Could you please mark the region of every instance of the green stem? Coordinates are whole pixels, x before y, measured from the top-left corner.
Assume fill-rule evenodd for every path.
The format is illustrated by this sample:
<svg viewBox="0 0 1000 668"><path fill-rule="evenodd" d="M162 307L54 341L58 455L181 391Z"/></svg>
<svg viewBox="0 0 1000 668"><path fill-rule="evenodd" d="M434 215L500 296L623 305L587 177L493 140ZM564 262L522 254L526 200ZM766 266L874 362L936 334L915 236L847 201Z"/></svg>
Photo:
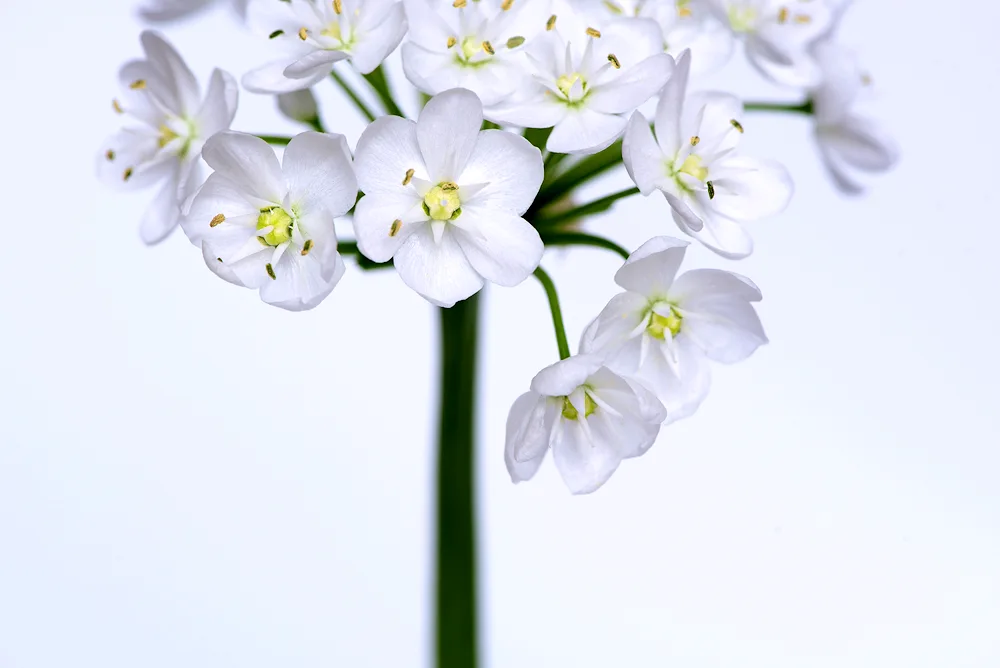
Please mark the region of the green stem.
<svg viewBox="0 0 1000 668"><path fill-rule="evenodd" d="M255 135L259 138L272 145L283 146L288 145L293 137L273 135Z"/></svg>
<svg viewBox="0 0 1000 668"><path fill-rule="evenodd" d="M561 309L558 294L554 283L549 275L540 266L535 270L534 274L542 285L546 293L552 317L560 358L562 360L569 358L571 354L568 343Z"/></svg>
<svg viewBox="0 0 1000 668"><path fill-rule="evenodd" d="M570 245L578 245L595 247L613 251L626 260L629 258L630 254L628 250L608 239L594 235L581 232L558 232L542 233L542 239L545 245L549 246Z"/></svg>
<svg viewBox="0 0 1000 668"><path fill-rule="evenodd" d="M638 188L633 187L612 194L566 211L562 211L547 215L543 212L536 217L534 224L539 228L555 226L560 223L607 211L617 201L640 193Z"/></svg>
<svg viewBox="0 0 1000 668"><path fill-rule="evenodd" d="M478 659L475 511L475 423L479 294L440 312L442 344L441 365L439 444L437 477L436 640L436 668L476 668Z"/></svg>
<svg viewBox="0 0 1000 668"><path fill-rule="evenodd" d="M800 113L810 115L814 113L814 108L812 100L808 100L798 105L758 102L744 102L744 111L774 111L781 112Z"/></svg>
<svg viewBox="0 0 1000 668"><path fill-rule="evenodd" d="M549 204L559 199L574 188L608 170L622 164L622 143L619 141L598 153L582 159L555 178L549 183L543 185L527 217L530 221L530 213L539 211Z"/></svg>
<svg viewBox="0 0 1000 668"><path fill-rule="evenodd" d="M344 78L335 70L331 72L331 76L352 101L357 108L366 118L370 122L375 120L376 116L358 94Z"/></svg>
<svg viewBox="0 0 1000 668"><path fill-rule="evenodd" d="M325 134L326 130L320 118L318 116L306 121L306 124L310 126L314 131Z"/></svg>
<svg viewBox="0 0 1000 668"><path fill-rule="evenodd" d="M360 268L367 270L390 268L394 266L391 260L386 262L380 263L372 261L361 253L355 241L339 241L337 250L342 255L354 255Z"/></svg>
<svg viewBox="0 0 1000 668"><path fill-rule="evenodd" d="M381 65L370 73L363 76L369 83L376 92L388 114L405 118L405 114L396 103L391 93L385 73Z"/></svg>

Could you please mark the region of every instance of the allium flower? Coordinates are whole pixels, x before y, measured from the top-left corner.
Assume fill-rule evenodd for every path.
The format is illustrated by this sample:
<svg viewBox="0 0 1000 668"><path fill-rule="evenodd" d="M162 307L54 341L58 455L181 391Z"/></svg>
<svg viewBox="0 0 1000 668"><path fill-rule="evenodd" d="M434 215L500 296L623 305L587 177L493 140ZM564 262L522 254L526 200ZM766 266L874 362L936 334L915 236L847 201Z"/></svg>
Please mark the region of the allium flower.
<svg viewBox="0 0 1000 668"><path fill-rule="evenodd" d="M675 277L684 257L687 242L667 237L656 237L647 242L633 253L616 275L615 281L627 291L613 298L584 334L581 346L583 352L603 354L610 369L629 377L634 377L655 391L666 407L668 423L694 414L707 394L710 384L709 360L729 364L744 360L768 340L752 303L762 299L759 289L748 279L733 273L712 269L696 269Z"/></svg>
<svg viewBox="0 0 1000 668"><path fill-rule="evenodd" d="M688 97L686 91L691 56L686 52L680 57L675 73L661 95L655 118L655 138L644 115L636 111L630 122L623 142L623 159L630 175L643 194L648 195L657 189L663 193L670 205L674 220L682 230L721 255L732 259L747 257L753 251L753 242L741 224L779 213L786 207L793 191L791 179L784 168L776 162L740 156L736 148L743 133L743 105L736 97L718 92Z"/></svg>
<svg viewBox="0 0 1000 668"><path fill-rule="evenodd" d="M818 82L820 72L808 49L811 43L828 31L834 19L829 0L706 0L709 6L736 36L743 38L748 59L760 72L779 83L792 86L808 86Z"/></svg>
<svg viewBox="0 0 1000 668"><path fill-rule="evenodd" d="M899 158L898 146L879 123L857 112L857 107L869 83L852 54L832 41L825 40L813 49L824 74L823 84L811 92L811 96L816 124L815 133L821 156L837 186L845 193L856 194L865 190L852 173L857 172L879 173L890 170Z"/></svg>
<svg viewBox="0 0 1000 668"><path fill-rule="evenodd" d="M455 89L436 96L424 108L417 122L391 116L378 119L365 130L358 142L355 167L364 196L357 205L353 222L360 251L373 261L384 262L392 258L403 282L436 305L449 307L479 291L486 280L506 287L520 283L538 267L544 248L538 233L521 215L529 208L541 185L544 172L540 151L519 135L495 130L480 131L483 118L481 101L469 90Z"/></svg>
<svg viewBox="0 0 1000 668"><path fill-rule="evenodd" d="M515 483L531 479L540 467L547 451L551 449L556 467L570 491L575 494L588 494L598 489L609 479L623 459L641 456L652 446L667 415L663 406L650 391L638 383L621 376L609 369L598 355L581 354L561 361L541 371L532 381L530 391L520 396L514 403L507 419L505 457L508 472Z"/></svg>
<svg viewBox="0 0 1000 668"><path fill-rule="evenodd" d="M559 30L551 30L528 45L527 53L534 70L534 82L525 90L505 102L487 109L486 116L496 122L534 128L554 127L546 143L549 151L561 153L594 153L607 147L620 137L628 122L628 114L659 92L670 76L674 66L673 59L664 52L659 26L648 18L612 22L603 32L592 28L573 35L568 43Z"/></svg>
<svg viewBox="0 0 1000 668"><path fill-rule="evenodd" d="M402 46L402 60L406 76L417 88L430 95L458 87L469 89L478 95L485 105L496 104L524 86L526 79L526 63L523 57L524 45L544 30L549 13L549 0L479 0L455 2L451 0L404 0L410 28L408 42Z"/></svg>
<svg viewBox="0 0 1000 668"><path fill-rule="evenodd" d="M180 217L180 206L200 183L199 157L205 140L217 132L229 128L237 109L238 87L230 74L217 69L213 72L208 88L203 97L196 78L173 47L157 33L146 31L140 36L146 59L127 62L119 73L123 96L112 103L115 111L138 123L127 126L106 140L99 157L99 174L105 182L130 188L144 188L156 184L160 188L140 224L140 236L145 243L154 244L164 239L176 226Z"/></svg>
<svg viewBox="0 0 1000 668"><path fill-rule="evenodd" d="M588 15L594 17L595 27L603 28L608 20L627 18L646 18L654 20L661 27L664 49L671 55L677 58L685 49L693 53L693 68L696 73L712 71L726 62L731 54L734 40L731 32L722 24L708 7L705 0L573 0L578 5L586 8Z"/></svg>
<svg viewBox="0 0 1000 668"><path fill-rule="evenodd" d="M147 21L156 22L165 22L186 17L212 5L223 4L231 5L241 16L245 16L248 0L145 0L139 10L140 16Z"/></svg>
<svg viewBox="0 0 1000 668"><path fill-rule="evenodd" d="M334 219L345 214L356 201L357 186L346 141L342 135L307 132L292 139L285 150L281 165L270 147L256 136L226 131L211 138L204 148L204 159L215 170L192 201L183 225L192 242L201 244L204 259L211 270L227 281L259 291L264 302L295 312L315 307L331 292L346 270L337 248Z"/></svg>
<svg viewBox="0 0 1000 668"><path fill-rule="evenodd" d="M246 89L258 93L283 93L309 88L331 73L333 63L348 58L357 70L364 74L371 73L398 46L407 29L403 6L396 0L291 0L284 2L273 0L251 0L248 21L269 38L274 45L284 51L287 55L245 74L241 82Z"/></svg>

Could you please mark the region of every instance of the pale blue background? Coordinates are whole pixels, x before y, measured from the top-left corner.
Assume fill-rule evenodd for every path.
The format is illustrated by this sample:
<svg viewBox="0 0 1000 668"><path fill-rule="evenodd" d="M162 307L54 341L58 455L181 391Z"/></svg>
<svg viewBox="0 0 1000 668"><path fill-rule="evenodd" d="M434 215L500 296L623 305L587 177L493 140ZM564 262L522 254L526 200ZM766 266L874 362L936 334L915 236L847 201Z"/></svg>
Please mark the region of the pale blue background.
<svg viewBox="0 0 1000 668"><path fill-rule="evenodd" d="M861 0L850 16L844 38L860 47L876 84L880 113L905 148L904 163L861 200L842 200L825 180L803 118L755 117L746 124L748 151L784 160L798 181L798 195L784 216L752 226L759 251L748 261L728 264L695 247L689 266L722 266L750 275L764 290L761 312L773 343L743 365L716 369L714 391L696 417L667 429L647 457L626 463L606 487L589 498L571 498L548 463L533 484L512 487L502 464L503 426L509 404L556 354L543 294L535 282L486 294L480 462L485 652L490 667L879 668L992 667L1000 664L1000 431L997 424L998 322L997 48L998 4ZM148 198L118 196L93 181L94 151L118 123L110 108L118 65L140 51L129 2L6 2L0 7L3 105L4 291L0 316L0 668L245 668L283 666L428 666L432 404L436 349L434 311L390 273L363 275L353 268L329 300L309 314L284 313L213 277L180 233L153 250L139 244L136 221ZM615 256L599 251L552 252L543 262L561 286L572 339L614 292ZM265 44L232 28L224 11L168 32L204 80L215 63L239 75L265 57ZM674 232L661 199L631 200L592 226L633 248L653 234ZM291 131L267 98L245 95L235 128L251 131ZM363 125L350 108L336 101L324 86L327 125L356 141ZM716 80L763 98L774 94L740 63ZM622 174L594 189L604 193L627 184Z"/></svg>

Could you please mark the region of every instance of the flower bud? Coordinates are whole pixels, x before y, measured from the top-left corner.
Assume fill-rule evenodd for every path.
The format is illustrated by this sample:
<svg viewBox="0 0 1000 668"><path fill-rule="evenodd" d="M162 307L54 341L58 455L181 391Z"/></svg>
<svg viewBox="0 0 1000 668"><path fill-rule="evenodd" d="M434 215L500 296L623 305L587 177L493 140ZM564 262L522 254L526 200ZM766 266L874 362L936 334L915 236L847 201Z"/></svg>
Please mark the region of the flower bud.
<svg viewBox="0 0 1000 668"><path fill-rule="evenodd" d="M294 121L309 124L317 123L319 114L316 100L310 88L304 90L286 93L277 96L279 110L285 116Z"/></svg>

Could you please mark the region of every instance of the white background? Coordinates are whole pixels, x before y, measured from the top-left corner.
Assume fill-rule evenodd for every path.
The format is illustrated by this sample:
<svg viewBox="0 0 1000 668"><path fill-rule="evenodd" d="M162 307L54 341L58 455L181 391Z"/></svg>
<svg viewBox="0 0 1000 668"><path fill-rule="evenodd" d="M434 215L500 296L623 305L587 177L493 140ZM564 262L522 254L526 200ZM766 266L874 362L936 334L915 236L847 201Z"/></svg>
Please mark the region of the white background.
<svg viewBox="0 0 1000 668"><path fill-rule="evenodd" d="M607 486L589 498L571 498L548 462L533 483L511 486L502 462L503 426L509 404L557 354L543 294L537 283L487 291L485 305L479 469L486 666L505 667L988 667L1000 665L1000 432L997 425L999 225L996 2L859 1L843 35L861 49L879 92L877 108L904 148L903 164L862 199L841 199L820 170L806 119L762 115L747 122L747 150L784 161L797 180L798 194L785 215L751 227L759 248L750 260L729 264L693 247L688 266L722 266L751 276L766 294L760 309L772 342L745 364L716 368L714 390L697 416L667 429L648 456L625 463ZM180 232L153 250L138 241L137 224L148 198L110 193L93 180L95 150L118 121L110 110L119 63L140 53L129 2L2 2L3 296L0 320L0 668L243 668L285 666L429 666L430 480L436 372L435 312L391 274L350 272L331 297L311 314L286 314L213 277ZM235 29L224 11L167 31L204 81L214 64L239 74L266 58L266 44ZM617 258L598 249L550 253L545 262L561 288L572 339L612 294ZM653 234L675 233L661 198L630 200L591 226L633 248ZM236 129L292 132L267 98L244 95ZM330 90L324 92L326 122L355 143L363 124ZM718 82L763 99L777 94L736 61ZM620 176L594 187L598 194L626 185Z"/></svg>

